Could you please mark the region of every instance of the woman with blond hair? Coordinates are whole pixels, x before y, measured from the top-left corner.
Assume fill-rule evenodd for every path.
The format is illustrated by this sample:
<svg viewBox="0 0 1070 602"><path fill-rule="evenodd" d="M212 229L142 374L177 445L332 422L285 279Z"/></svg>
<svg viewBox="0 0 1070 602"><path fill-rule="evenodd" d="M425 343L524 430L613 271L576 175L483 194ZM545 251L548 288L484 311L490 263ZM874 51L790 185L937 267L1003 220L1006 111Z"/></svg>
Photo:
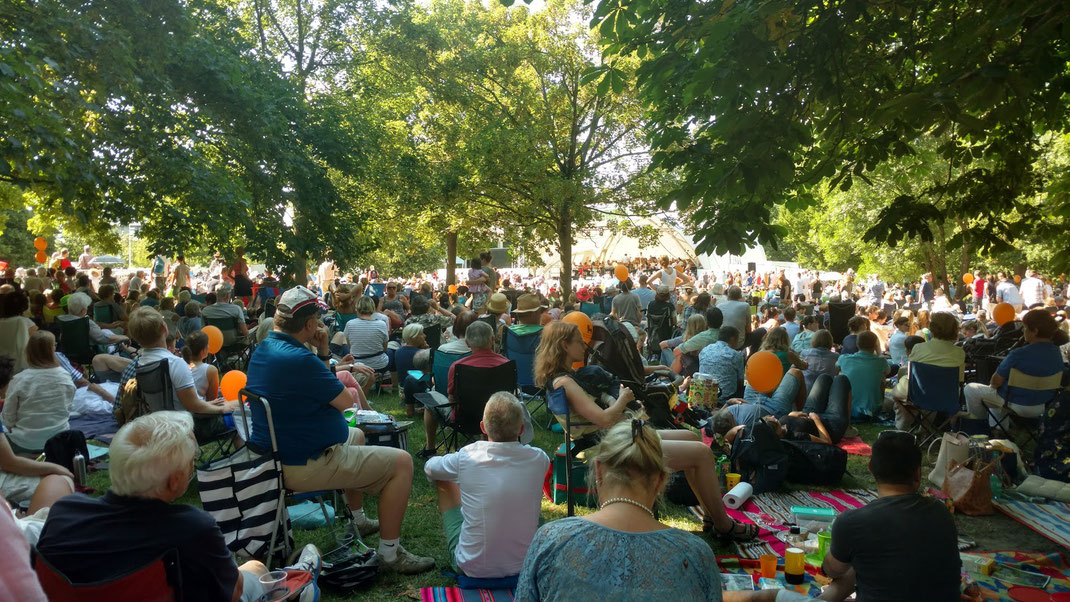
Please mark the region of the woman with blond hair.
<svg viewBox="0 0 1070 602"><path fill-rule="evenodd" d="M793 367L803 370L808 368L807 362L800 357L795 351L790 348L790 341L786 329L782 327L778 326L768 331L762 341L760 351L771 351L780 361L785 375Z"/></svg>
<svg viewBox="0 0 1070 602"><path fill-rule="evenodd" d="M576 380L572 365L584 361L587 348L578 327L570 322L554 321L544 327L535 357L535 382L549 391L563 388L569 408L572 440L585 437L587 441L600 438L604 432L622 420L625 409L636 398L630 389L622 387L616 400L608 396L598 399L587 393ZM662 441L664 463L674 471L684 471L688 482L699 500L705 528L711 529L724 539L743 541L752 539L758 534L755 526L736 522L728 516L722 503L713 453L695 434L685 430L658 430ZM565 416L558 414L557 419L563 423Z"/></svg>
<svg viewBox="0 0 1070 602"><path fill-rule="evenodd" d="M3 422L9 432L8 436L12 449L17 453L38 453L43 450L45 442L55 434L69 429L68 419L73 406L75 386L68 371L61 367L55 352L56 341L53 333L40 329L30 336L25 351L27 368L15 376L9 384L2 413Z"/></svg>
<svg viewBox="0 0 1070 602"><path fill-rule="evenodd" d="M599 445L587 455L593 458L587 479L598 494L599 509L589 515L558 520L546 524L537 531L525 558L515 596L517 600L610 599L668 599L719 601L723 598L715 557L708 544L692 534L666 526L655 518L652 508L663 490L670 474L668 446L681 442L666 440L640 419L619 421L606 431Z"/></svg>

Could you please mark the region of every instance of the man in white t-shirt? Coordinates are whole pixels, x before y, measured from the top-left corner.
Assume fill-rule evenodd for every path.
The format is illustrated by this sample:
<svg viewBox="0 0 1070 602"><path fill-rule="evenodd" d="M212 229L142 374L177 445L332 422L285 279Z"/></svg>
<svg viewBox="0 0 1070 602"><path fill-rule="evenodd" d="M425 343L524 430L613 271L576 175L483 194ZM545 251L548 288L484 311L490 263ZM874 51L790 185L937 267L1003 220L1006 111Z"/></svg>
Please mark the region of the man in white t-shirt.
<svg viewBox="0 0 1070 602"><path fill-rule="evenodd" d="M1022 298L1023 307L1027 309L1031 308L1035 305L1043 305L1045 298L1045 285L1043 280L1038 277L1036 271L1029 268L1026 272L1026 278L1022 280L1019 286L1020 294Z"/></svg>
<svg viewBox="0 0 1070 602"><path fill-rule="evenodd" d="M88 270L94 266L91 261L94 256L91 252L91 248L88 244L84 246L84 252L79 257L77 266L79 270Z"/></svg>
<svg viewBox="0 0 1070 602"><path fill-rule="evenodd" d="M183 255L176 255L176 264L173 265L171 272L170 279L173 285L173 294L176 296L181 289L190 287L190 267L185 263L185 259Z"/></svg>
<svg viewBox="0 0 1070 602"><path fill-rule="evenodd" d="M221 415L238 410L238 402L218 400L204 401L197 392L189 364L168 350L166 346L167 326L161 314L151 307L140 307L130 314L128 330L132 338L142 346L141 355L127 367L120 378L120 391L127 380L135 378L138 367L144 368L156 362L167 361L172 390L172 397L170 410L185 410L191 412L194 418L194 431L198 442L205 442L227 431Z"/></svg>
<svg viewBox="0 0 1070 602"><path fill-rule="evenodd" d="M318 285L320 289L321 295L326 294L330 286L337 277L337 268L335 264L331 259L328 259L319 265L318 272Z"/></svg>
<svg viewBox="0 0 1070 602"><path fill-rule="evenodd" d="M519 443L523 429L524 409L518 400L507 391L493 394L485 406L481 428L489 440L472 443L453 453L428 459L424 468L426 476L436 484L451 564L456 571L475 578L499 578L518 574L539 523L542 481L550 462L544 450Z"/></svg>

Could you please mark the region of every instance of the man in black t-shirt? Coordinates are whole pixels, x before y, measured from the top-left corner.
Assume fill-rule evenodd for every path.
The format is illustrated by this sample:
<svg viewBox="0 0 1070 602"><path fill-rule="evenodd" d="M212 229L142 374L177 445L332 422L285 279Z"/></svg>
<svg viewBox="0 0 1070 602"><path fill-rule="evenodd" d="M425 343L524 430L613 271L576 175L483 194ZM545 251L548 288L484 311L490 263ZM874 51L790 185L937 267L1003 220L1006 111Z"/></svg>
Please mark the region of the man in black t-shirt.
<svg viewBox="0 0 1070 602"><path fill-rule="evenodd" d="M878 499L861 508L844 512L833 524L830 549L824 560L823 570L845 594L849 594L849 584L854 581L857 598L866 602L915 600L950 601L959 600L961 563L957 547L957 531L951 515L942 502L919 495L921 456L914 435L900 431L885 431L872 447L870 469L877 481Z"/></svg>
<svg viewBox="0 0 1070 602"><path fill-rule="evenodd" d="M143 568L171 549L177 550L183 600L213 601L256 600L265 593L258 577L268 572L263 564L254 560L237 567L215 520L202 509L172 502L184 494L192 477L197 446L193 434L193 421L189 412L159 411L133 420L119 430L110 448L111 489L98 499L77 493L61 499L52 506L37 545L37 552L73 583L92 583L112 580ZM312 571L314 581L319 564L319 551L309 544L302 553L296 568ZM311 587L301 599L314 597Z"/></svg>

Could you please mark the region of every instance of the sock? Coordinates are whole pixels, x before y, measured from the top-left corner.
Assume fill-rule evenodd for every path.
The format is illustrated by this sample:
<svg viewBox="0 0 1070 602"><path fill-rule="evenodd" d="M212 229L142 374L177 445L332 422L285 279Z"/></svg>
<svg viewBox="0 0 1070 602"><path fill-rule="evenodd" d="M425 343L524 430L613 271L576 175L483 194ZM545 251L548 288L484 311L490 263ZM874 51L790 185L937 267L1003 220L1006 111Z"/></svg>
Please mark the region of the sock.
<svg viewBox="0 0 1070 602"><path fill-rule="evenodd" d="M397 557L399 546L399 538L390 540L381 539L378 548L378 553L386 562L393 562Z"/></svg>

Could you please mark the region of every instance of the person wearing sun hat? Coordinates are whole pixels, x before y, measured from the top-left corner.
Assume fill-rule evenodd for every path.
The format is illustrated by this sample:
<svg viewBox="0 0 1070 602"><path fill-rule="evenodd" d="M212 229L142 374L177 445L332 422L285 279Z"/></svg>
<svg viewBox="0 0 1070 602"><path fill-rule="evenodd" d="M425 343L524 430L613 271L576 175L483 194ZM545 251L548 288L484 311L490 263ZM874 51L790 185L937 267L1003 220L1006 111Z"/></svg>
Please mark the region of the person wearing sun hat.
<svg viewBox="0 0 1070 602"><path fill-rule="evenodd" d="M364 536L380 531L379 554L383 568L413 575L434 568L433 558L415 556L400 546L401 525L410 495L413 470L411 455L397 448L364 445L365 439L361 430L349 427L342 411L354 407L354 397L330 370L329 333L320 316L328 308L316 293L303 286L297 286L286 291L279 297L272 331L252 354L247 373L249 391L270 400L278 447L286 487L297 492L344 489L346 501L355 514L351 527ZM263 448L270 448L266 415L261 404L250 404L253 426L250 442ZM364 493L378 494L378 520L368 519L362 510ZM309 342L317 350L314 354L305 346Z"/></svg>
<svg viewBox="0 0 1070 602"><path fill-rule="evenodd" d="M532 333L539 332L543 329L542 320L543 314L547 308L543 303L539 296L531 293L527 293L518 297L517 304L517 309L513 311L517 317L517 323L509 327L512 332L520 336L524 336Z"/></svg>

